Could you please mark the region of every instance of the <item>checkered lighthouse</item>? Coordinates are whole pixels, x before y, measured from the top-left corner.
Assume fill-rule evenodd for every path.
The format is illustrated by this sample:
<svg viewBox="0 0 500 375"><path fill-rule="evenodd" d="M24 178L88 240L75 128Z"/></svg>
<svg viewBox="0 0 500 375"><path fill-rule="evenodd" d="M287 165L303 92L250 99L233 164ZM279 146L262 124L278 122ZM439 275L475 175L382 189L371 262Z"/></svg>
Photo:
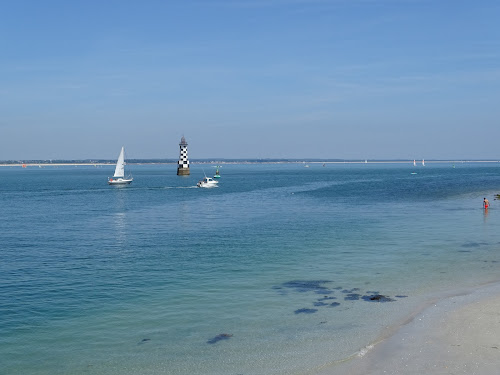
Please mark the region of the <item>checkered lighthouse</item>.
<svg viewBox="0 0 500 375"><path fill-rule="evenodd" d="M179 144L180 148L180 155L178 163L177 174L178 175L188 175L190 174L187 148L188 145L183 135Z"/></svg>

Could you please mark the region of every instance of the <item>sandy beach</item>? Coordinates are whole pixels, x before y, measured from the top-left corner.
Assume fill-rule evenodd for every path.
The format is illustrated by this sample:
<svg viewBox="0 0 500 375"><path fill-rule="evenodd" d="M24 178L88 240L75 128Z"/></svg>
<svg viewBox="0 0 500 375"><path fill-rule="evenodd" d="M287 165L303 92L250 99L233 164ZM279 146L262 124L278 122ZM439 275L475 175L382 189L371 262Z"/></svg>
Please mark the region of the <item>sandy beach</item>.
<svg viewBox="0 0 500 375"><path fill-rule="evenodd" d="M325 375L350 374L354 375L369 374L375 375L402 374L467 374L492 375L500 373L500 284L492 284L478 289L465 291L459 295L444 298L430 305L417 314L393 334L367 350L365 355L360 354L354 359L343 364L338 364L320 373Z"/></svg>

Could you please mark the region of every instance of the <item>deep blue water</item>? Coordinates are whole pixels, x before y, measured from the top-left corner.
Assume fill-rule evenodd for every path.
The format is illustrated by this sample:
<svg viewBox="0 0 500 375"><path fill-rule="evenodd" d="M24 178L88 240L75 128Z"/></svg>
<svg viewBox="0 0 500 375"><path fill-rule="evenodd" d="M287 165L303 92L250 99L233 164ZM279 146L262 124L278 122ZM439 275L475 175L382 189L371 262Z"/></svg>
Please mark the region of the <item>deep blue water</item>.
<svg viewBox="0 0 500 375"><path fill-rule="evenodd" d="M218 189L199 189L194 186L204 173L214 174L215 168L193 164L190 177L175 176L175 165L131 166L134 184L124 187L108 186L106 180L113 168L76 167L0 168L0 356L6 373L70 374L302 374L350 356L376 338L386 326L402 319L429 297L498 279L500 267L500 209L493 195L500 192L500 163L463 163L453 168L451 164L429 164L425 167L397 164L312 164L309 169L300 164L275 164L223 165ZM390 303L369 300L377 293L390 298ZM483 195L492 202L488 213L482 209Z"/></svg>

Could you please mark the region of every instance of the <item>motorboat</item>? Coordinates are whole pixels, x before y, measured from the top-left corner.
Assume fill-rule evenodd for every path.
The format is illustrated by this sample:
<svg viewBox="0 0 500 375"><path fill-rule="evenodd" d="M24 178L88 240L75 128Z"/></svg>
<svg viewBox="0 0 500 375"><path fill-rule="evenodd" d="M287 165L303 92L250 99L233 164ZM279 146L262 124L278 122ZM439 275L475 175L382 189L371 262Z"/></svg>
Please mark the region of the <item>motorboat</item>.
<svg viewBox="0 0 500 375"><path fill-rule="evenodd" d="M197 183L197 185L198 187L207 188L217 187L219 182L210 177L205 177Z"/></svg>

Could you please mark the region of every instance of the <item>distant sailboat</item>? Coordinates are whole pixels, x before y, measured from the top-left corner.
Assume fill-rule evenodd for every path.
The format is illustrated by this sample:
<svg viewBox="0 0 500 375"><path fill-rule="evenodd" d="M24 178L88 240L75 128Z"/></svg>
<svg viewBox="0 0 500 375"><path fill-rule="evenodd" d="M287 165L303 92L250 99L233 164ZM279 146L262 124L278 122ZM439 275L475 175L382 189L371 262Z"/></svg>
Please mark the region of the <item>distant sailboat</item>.
<svg viewBox="0 0 500 375"><path fill-rule="evenodd" d="M413 165L414 166L416 166L416 160L414 158Z"/></svg>
<svg viewBox="0 0 500 375"><path fill-rule="evenodd" d="M423 158L422 161L422 166L425 166L425 162Z"/></svg>
<svg viewBox="0 0 500 375"><path fill-rule="evenodd" d="M133 181L133 177L129 176L125 179L125 173L124 169L125 165L124 156L124 147L122 147L117 162L115 170L114 175L112 178L108 178L108 184L113 185L118 185L129 184Z"/></svg>

